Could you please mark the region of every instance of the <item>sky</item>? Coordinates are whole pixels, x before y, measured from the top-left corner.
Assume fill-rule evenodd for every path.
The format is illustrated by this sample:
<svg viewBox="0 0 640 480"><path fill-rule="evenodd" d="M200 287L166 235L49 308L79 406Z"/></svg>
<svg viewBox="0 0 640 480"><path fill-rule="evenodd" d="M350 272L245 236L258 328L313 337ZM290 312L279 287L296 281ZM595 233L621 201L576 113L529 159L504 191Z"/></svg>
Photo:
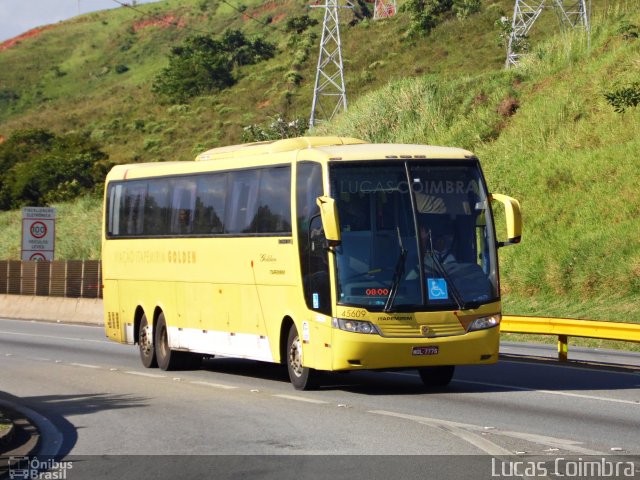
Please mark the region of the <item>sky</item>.
<svg viewBox="0 0 640 480"><path fill-rule="evenodd" d="M0 0L0 42L12 38L33 28L59 22L76 16L94 11L121 7L118 3L112 0ZM158 0L137 0L138 4L147 3ZM130 3L132 0L118 0L122 3Z"/></svg>

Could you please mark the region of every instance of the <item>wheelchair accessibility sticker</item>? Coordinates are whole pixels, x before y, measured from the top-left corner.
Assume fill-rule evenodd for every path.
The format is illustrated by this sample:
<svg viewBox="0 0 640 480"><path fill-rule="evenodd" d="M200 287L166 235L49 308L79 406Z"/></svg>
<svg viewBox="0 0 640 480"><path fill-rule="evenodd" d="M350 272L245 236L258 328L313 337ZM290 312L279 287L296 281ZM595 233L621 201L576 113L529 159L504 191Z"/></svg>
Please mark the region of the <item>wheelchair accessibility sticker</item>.
<svg viewBox="0 0 640 480"><path fill-rule="evenodd" d="M447 284L444 278L427 278L428 294L429 300L448 300L448 291Z"/></svg>

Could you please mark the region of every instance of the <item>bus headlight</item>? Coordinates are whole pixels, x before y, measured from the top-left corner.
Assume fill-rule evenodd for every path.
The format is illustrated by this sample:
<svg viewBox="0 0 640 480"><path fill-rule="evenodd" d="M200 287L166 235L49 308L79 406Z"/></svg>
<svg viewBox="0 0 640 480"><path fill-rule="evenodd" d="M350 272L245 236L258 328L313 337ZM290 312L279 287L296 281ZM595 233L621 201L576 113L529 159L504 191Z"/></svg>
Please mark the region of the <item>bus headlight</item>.
<svg viewBox="0 0 640 480"><path fill-rule="evenodd" d="M333 327L342 330L355 333L370 334L379 334L379 333L375 325L367 321L350 320L338 318L333 318Z"/></svg>
<svg viewBox="0 0 640 480"><path fill-rule="evenodd" d="M468 329L469 332L474 331L492 328L499 325L501 320L501 314L496 314L491 316L483 317L476 319L471 323Z"/></svg>

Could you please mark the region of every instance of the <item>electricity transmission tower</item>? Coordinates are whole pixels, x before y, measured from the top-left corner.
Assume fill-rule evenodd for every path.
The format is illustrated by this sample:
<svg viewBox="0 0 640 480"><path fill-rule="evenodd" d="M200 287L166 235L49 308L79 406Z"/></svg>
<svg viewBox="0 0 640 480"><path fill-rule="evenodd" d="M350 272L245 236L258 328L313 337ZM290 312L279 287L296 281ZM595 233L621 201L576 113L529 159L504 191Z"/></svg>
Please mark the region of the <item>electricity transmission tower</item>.
<svg viewBox="0 0 640 480"><path fill-rule="evenodd" d="M512 20L507 50L506 68L517 65L523 55L524 45L529 31L546 6L553 8L558 16L561 28L563 29L581 27L585 29L588 40L590 35L589 16L586 4L588 0L515 0L514 14Z"/></svg>
<svg viewBox="0 0 640 480"><path fill-rule="evenodd" d="M374 10L374 14L373 16L374 20L391 17L396 14L397 10L396 0L375 0Z"/></svg>
<svg viewBox="0 0 640 480"><path fill-rule="evenodd" d="M344 78L344 72L341 49L341 44L338 17L339 8L352 8L350 7L338 7L338 0L325 0L325 5L320 7L325 9L315 83L312 107L309 124L312 129L318 122L331 120L336 114L347 109L347 99Z"/></svg>

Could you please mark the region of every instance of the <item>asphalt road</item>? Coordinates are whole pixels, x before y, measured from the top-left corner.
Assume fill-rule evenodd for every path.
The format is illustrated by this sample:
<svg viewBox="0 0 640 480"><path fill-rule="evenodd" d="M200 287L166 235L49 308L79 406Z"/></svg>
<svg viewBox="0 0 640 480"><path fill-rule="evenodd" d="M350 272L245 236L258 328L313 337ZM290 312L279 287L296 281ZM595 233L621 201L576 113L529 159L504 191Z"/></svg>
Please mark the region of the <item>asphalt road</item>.
<svg viewBox="0 0 640 480"><path fill-rule="evenodd" d="M477 478L508 477L526 459L539 457L552 462L560 458L600 459L612 455L640 455L640 373L506 358L494 366L459 367L449 388L425 392L416 372L362 372L326 375L322 389L306 393L293 390L283 366L226 358L207 360L200 371L169 372L142 368L136 347L121 345L106 340L101 327L32 322L0 319L0 400L15 403L41 416L46 433L38 454L63 456L76 462L66 478L116 478L127 478L124 472L138 477L160 472L172 476L198 476L204 471L218 471L216 478L376 478L387 478L399 469L405 472L402 478ZM582 468L578 462L565 468ZM185 455L202 455L207 457L178 457Z"/></svg>

